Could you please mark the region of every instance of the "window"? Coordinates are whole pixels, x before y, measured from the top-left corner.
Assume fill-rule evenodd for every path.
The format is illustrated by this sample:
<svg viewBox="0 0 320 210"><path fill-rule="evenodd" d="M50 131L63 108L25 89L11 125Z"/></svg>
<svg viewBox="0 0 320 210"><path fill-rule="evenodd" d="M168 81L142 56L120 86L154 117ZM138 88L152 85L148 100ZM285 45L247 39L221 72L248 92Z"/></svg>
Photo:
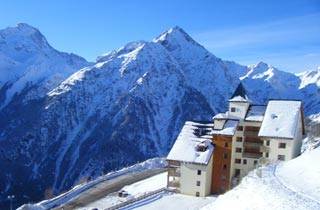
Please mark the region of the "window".
<svg viewBox="0 0 320 210"><path fill-rule="evenodd" d="M238 126L237 129L239 131L243 131L243 126Z"/></svg>
<svg viewBox="0 0 320 210"><path fill-rule="evenodd" d="M236 112L236 108L235 107L231 107L231 112Z"/></svg>
<svg viewBox="0 0 320 210"><path fill-rule="evenodd" d="M258 161L256 160L254 160L254 166L257 165Z"/></svg>
<svg viewBox="0 0 320 210"><path fill-rule="evenodd" d="M236 140L238 142L242 142L242 137L237 137Z"/></svg>
<svg viewBox="0 0 320 210"><path fill-rule="evenodd" d="M241 164L241 159L235 159L235 163L240 164Z"/></svg>
<svg viewBox="0 0 320 210"><path fill-rule="evenodd" d="M243 164L246 165L247 164L247 160L245 159L243 159Z"/></svg>
<svg viewBox="0 0 320 210"><path fill-rule="evenodd" d="M267 151L265 155L266 157L267 159L269 157L269 153Z"/></svg>
<svg viewBox="0 0 320 210"><path fill-rule="evenodd" d="M237 146L236 151L236 153L241 153L242 152L242 148L238 148Z"/></svg>
<svg viewBox="0 0 320 210"><path fill-rule="evenodd" d="M240 175L240 169L235 169L235 177L241 176Z"/></svg>
<svg viewBox="0 0 320 210"><path fill-rule="evenodd" d="M196 192L196 197L199 197L200 195L200 193L198 192Z"/></svg>
<svg viewBox="0 0 320 210"><path fill-rule="evenodd" d="M228 158L228 154L226 153L225 152L223 156L225 160L226 159Z"/></svg>
<svg viewBox="0 0 320 210"><path fill-rule="evenodd" d="M225 147L228 147L228 143L226 141L225 143Z"/></svg>
<svg viewBox="0 0 320 210"><path fill-rule="evenodd" d="M201 170L197 170L197 175L201 175Z"/></svg>
<svg viewBox="0 0 320 210"><path fill-rule="evenodd" d="M278 148L282 148L282 149L286 148L286 143L279 143Z"/></svg>
<svg viewBox="0 0 320 210"><path fill-rule="evenodd" d="M266 142L266 146L270 146L270 141L268 139Z"/></svg>
<svg viewBox="0 0 320 210"><path fill-rule="evenodd" d="M196 186L200 186L200 181L197 181L196 184Z"/></svg>
<svg viewBox="0 0 320 210"><path fill-rule="evenodd" d="M280 160L284 161L285 159L285 155L278 155L278 160Z"/></svg>
<svg viewBox="0 0 320 210"><path fill-rule="evenodd" d="M223 166L224 171L225 170L227 169L227 165L225 163Z"/></svg>

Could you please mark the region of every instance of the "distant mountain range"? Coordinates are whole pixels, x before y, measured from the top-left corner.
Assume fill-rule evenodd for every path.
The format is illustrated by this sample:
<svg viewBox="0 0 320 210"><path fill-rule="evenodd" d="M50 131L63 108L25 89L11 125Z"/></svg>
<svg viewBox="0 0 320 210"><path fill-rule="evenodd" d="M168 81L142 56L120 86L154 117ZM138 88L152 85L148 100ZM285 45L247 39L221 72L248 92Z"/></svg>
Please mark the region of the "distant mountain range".
<svg viewBox="0 0 320 210"><path fill-rule="evenodd" d="M228 99L240 81L244 84L252 101L258 104L265 103L270 98L297 99L303 100L305 114L316 116L320 113L320 69L298 74L294 74L282 71L262 62L252 66L245 66L218 58L195 41L179 27L173 27L150 42L139 41L130 43L123 47L99 57L95 63L91 63L76 55L60 52L52 48L38 30L26 24L0 30L0 170L0 197L4 206L6 195L15 194L19 203L43 199L46 190L58 193L67 189L85 177L95 177L103 173L153 157L166 155L182 126L186 120L210 120L215 113L225 111Z"/></svg>

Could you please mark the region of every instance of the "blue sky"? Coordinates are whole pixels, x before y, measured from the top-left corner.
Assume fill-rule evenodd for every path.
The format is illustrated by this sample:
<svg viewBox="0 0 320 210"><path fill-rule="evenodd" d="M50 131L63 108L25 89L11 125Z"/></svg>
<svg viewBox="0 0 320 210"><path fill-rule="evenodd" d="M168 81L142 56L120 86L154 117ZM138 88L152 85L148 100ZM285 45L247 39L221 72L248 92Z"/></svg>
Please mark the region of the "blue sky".
<svg viewBox="0 0 320 210"><path fill-rule="evenodd" d="M62 0L49 1L43 0L0 0L0 29L9 26L13 26L20 22L25 22L38 28L47 38L50 44L58 50L75 53L92 61L99 55L122 46L128 42L138 40L151 40L165 30L176 25L180 26L196 40L217 56L223 59L233 60L242 64L253 64L262 60L286 71L297 72L308 69L314 69L320 65L320 0L270 0L266 1L248 0L235 1L227 0L197 0L162 0L158 1L136 0L93 0L89 1L73 0L66 1Z"/></svg>

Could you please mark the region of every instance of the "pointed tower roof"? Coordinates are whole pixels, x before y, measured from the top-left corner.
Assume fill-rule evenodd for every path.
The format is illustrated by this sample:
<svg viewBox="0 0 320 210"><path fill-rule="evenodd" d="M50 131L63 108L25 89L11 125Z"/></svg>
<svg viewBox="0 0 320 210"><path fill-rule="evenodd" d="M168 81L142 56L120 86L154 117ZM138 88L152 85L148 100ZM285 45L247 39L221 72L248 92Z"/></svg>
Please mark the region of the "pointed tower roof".
<svg viewBox="0 0 320 210"><path fill-rule="evenodd" d="M235 91L231 97L229 101L238 102L250 102L248 97L246 91L241 82L240 82L238 86Z"/></svg>

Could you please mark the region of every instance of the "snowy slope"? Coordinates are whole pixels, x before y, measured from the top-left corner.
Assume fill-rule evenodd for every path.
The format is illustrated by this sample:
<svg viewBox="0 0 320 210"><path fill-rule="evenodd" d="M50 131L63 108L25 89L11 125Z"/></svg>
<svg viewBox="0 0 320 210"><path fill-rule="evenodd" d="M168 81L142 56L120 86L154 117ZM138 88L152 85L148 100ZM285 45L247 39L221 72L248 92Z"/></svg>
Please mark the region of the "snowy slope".
<svg viewBox="0 0 320 210"><path fill-rule="evenodd" d="M317 70L301 72L301 73L296 74L301 80L300 88L303 88L310 84L316 84L319 88L320 86L320 67L318 67Z"/></svg>
<svg viewBox="0 0 320 210"><path fill-rule="evenodd" d="M24 23L20 23L15 27L9 27L0 31L0 91L4 96L3 100L0 101L0 108L5 107L13 98L14 94L18 94L28 87L33 87L33 90L25 96L25 100L28 100L38 98L42 96L49 90L54 87L60 82L80 68L89 64L84 59L76 55L59 52L50 46L43 35L35 28Z"/></svg>
<svg viewBox="0 0 320 210"><path fill-rule="evenodd" d="M280 166L277 171L276 176L288 187L294 191L296 191L306 195L312 199L317 200L320 204L320 179L319 181L320 173L320 168L319 164L313 164L315 160L319 160L320 156L320 148L308 151L300 157Z"/></svg>
<svg viewBox="0 0 320 210"><path fill-rule="evenodd" d="M315 160L320 160L320 147L304 153L295 159L289 161L282 164L268 166L259 170L255 170L243 179L239 186L228 192L218 197L215 202L206 206L204 209L246 209L250 210L257 209L276 209L280 210L293 209L320 209L320 165L315 163Z"/></svg>
<svg viewBox="0 0 320 210"><path fill-rule="evenodd" d="M262 62L257 64L252 66L249 66L249 70L247 74L241 78L245 85L245 86L249 92L250 96L254 98L256 102L260 103L264 103L269 98L288 98L292 99L296 98L297 99L301 97L297 91L300 83L300 79L293 74L286 72L281 71L272 66Z"/></svg>
<svg viewBox="0 0 320 210"><path fill-rule="evenodd" d="M316 84L318 74L310 74L309 78L282 71L281 71L274 67L263 62L259 62L258 64L249 66L247 74L241 77L240 78L248 92L250 98L254 99L254 103L265 104L269 98L276 99L295 99L302 100L304 105L304 110L307 116L319 113L320 107L320 87ZM308 83L309 81L309 85L304 85Z"/></svg>
<svg viewBox="0 0 320 210"><path fill-rule="evenodd" d="M186 79L187 84L201 92L206 98L208 102L215 112L221 112L223 107L224 108L228 98L232 92L239 80L239 75L246 73L246 67L230 62L225 62L212 54L202 46L196 42L184 31L180 27L175 27L163 33L159 37L153 40L155 43L159 43L165 47L180 65L183 70L183 73ZM214 94L208 94L210 93L216 93Z"/></svg>

